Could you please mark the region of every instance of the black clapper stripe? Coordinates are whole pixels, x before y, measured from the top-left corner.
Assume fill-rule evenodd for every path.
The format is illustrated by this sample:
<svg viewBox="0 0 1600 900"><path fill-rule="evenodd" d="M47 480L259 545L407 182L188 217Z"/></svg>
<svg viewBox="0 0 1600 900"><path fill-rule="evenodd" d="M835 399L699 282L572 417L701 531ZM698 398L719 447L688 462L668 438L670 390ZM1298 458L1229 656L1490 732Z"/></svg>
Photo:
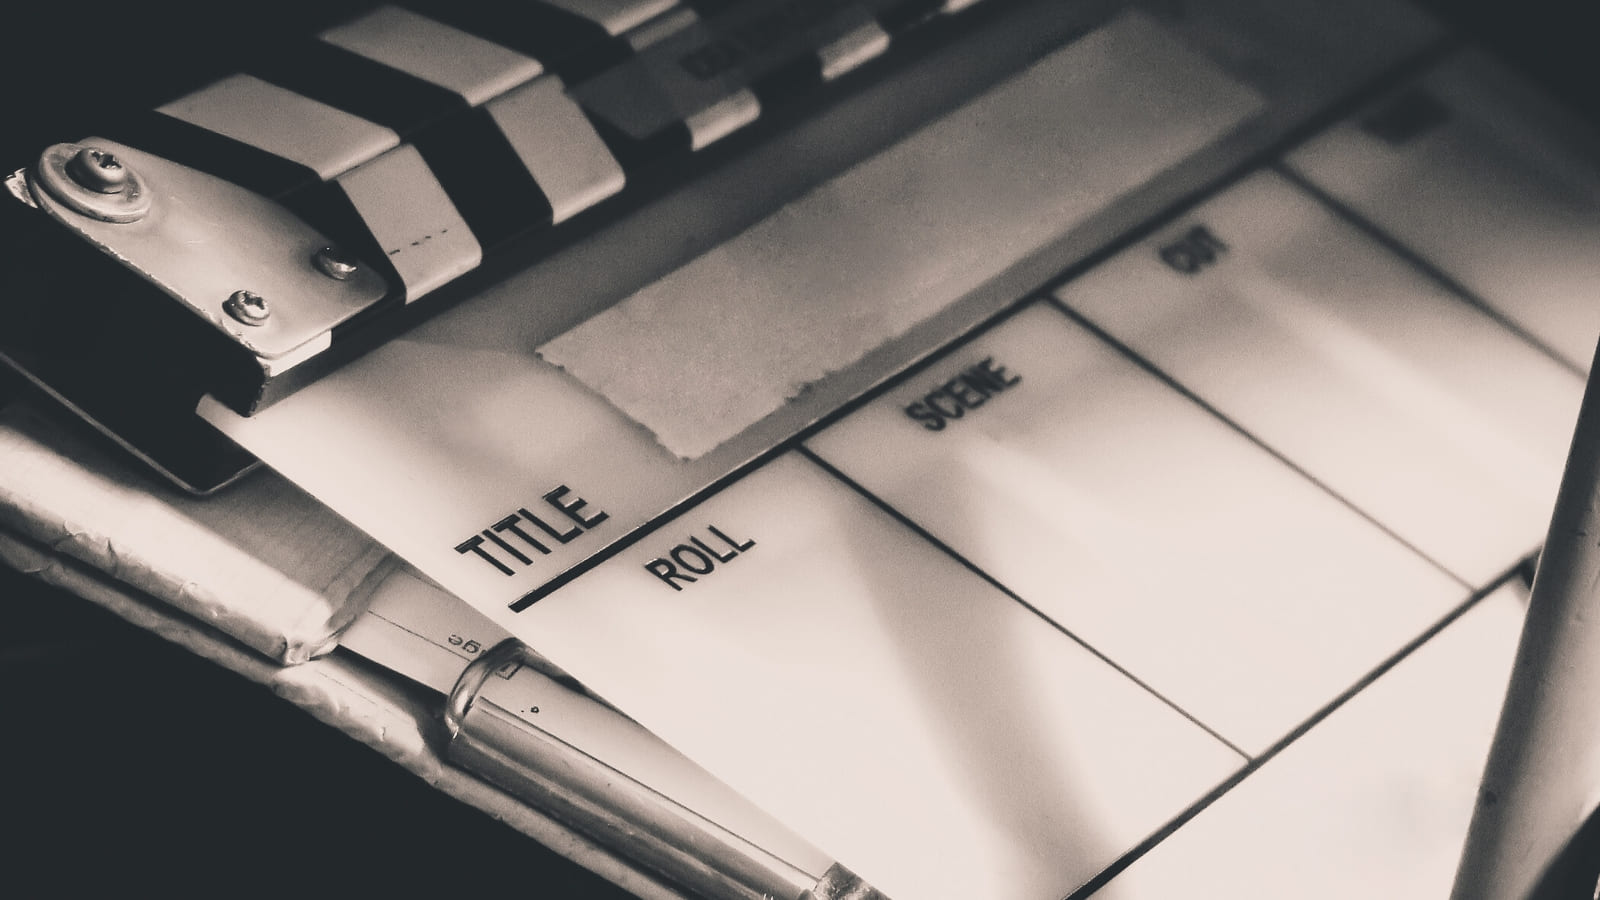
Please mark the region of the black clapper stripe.
<svg viewBox="0 0 1600 900"><path fill-rule="evenodd" d="M675 158L686 157L692 148L692 136L686 123L680 120L666 126L646 138L634 138L598 115L580 105L598 135L628 176L643 173Z"/></svg>
<svg viewBox="0 0 1600 900"><path fill-rule="evenodd" d="M683 4L693 10L703 19L709 19L738 5L742 0L682 0Z"/></svg>
<svg viewBox="0 0 1600 900"><path fill-rule="evenodd" d="M248 144L153 110L127 115L100 132L102 136L222 179L269 198L277 198L319 184L321 179L313 169Z"/></svg>
<svg viewBox="0 0 1600 900"><path fill-rule="evenodd" d="M750 87L761 103L763 110L776 108L791 102L821 87L823 83L821 58L818 52L812 49L753 80Z"/></svg>
<svg viewBox="0 0 1600 900"><path fill-rule="evenodd" d="M630 58L633 53L625 41L613 37L597 23L555 7L527 0L404 0L401 4L424 16L538 60L546 70L560 75L567 84L574 84Z"/></svg>
<svg viewBox="0 0 1600 900"><path fill-rule="evenodd" d="M485 252L519 232L551 224L552 212L548 200L485 110L470 108L460 95L425 80L320 40L310 40L275 62L262 64L250 74L392 129L417 149ZM335 229L348 225L342 205L328 199L308 203Z"/></svg>
<svg viewBox="0 0 1600 900"><path fill-rule="evenodd" d="M786 103L821 84L821 60L814 49L801 52L799 56L749 80L748 86L761 103L763 110ZM741 0L682 0L683 4L696 12L702 20L708 22L713 33L725 30L727 26L720 26L713 20L722 14L738 7ZM803 30L814 23L799 26L797 30Z"/></svg>
<svg viewBox="0 0 1600 900"><path fill-rule="evenodd" d="M391 286L403 283L393 265L343 191L336 183L323 183L313 170L259 149L157 113L143 118L144 130L138 137L150 145L128 142L275 199L316 230L378 270ZM322 41L307 39L246 63L245 73L289 91L384 126L404 137L429 126L442 127L468 110L465 101L448 90ZM401 301L401 292L391 291L388 299L368 308L336 330L343 330Z"/></svg>
<svg viewBox="0 0 1600 900"><path fill-rule="evenodd" d="M943 0L904 0L890 5L878 12L877 19L886 32L892 37L906 32L924 23L938 15L943 5Z"/></svg>
<svg viewBox="0 0 1600 900"><path fill-rule="evenodd" d="M552 208L545 195L486 110L475 107L420 132L412 143L486 255L520 233L551 226ZM337 182L321 183L296 191L282 201L292 212L361 258L378 265L391 285L402 283L387 254L372 235L371 229ZM336 340L399 299L397 291L388 300L335 327L333 335Z"/></svg>
<svg viewBox="0 0 1600 900"><path fill-rule="evenodd" d="M521 232L551 225L553 216L551 204L507 139L485 109L478 108L418 135L413 142L486 253Z"/></svg>
<svg viewBox="0 0 1600 900"><path fill-rule="evenodd" d="M329 43L314 38L298 42L281 53L249 65L246 72L272 84L391 129L404 140L424 128L464 111L468 107L462 97L447 89Z"/></svg>

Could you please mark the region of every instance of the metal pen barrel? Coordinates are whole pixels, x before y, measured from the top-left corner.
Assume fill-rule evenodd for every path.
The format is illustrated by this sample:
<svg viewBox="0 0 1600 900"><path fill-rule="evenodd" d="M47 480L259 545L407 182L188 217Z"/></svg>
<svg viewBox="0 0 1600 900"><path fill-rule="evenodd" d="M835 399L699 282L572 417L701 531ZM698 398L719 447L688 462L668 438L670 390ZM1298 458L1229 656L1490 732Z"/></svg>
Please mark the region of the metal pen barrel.
<svg viewBox="0 0 1600 900"><path fill-rule="evenodd" d="M1452 900L1527 900L1600 801L1600 378L1590 375L1535 581L1509 687L1489 755L1452 893ZM1591 372L1600 371L1599 353Z"/></svg>
<svg viewBox="0 0 1600 900"><path fill-rule="evenodd" d="M520 643L509 639L485 653L464 671L446 706L446 725L452 736L446 753L451 762L473 772L586 835L619 856L699 896L745 900L886 900L837 863L825 873L808 873L523 720L495 700L490 674L509 662L520 660L527 651Z"/></svg>

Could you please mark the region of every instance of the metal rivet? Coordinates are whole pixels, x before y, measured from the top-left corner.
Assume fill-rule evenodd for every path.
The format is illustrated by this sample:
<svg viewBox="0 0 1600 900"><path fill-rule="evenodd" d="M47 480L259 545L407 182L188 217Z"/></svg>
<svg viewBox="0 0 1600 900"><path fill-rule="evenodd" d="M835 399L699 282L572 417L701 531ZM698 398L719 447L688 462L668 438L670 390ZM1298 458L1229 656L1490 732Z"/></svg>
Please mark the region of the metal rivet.
<svg viewBox="0 0 1600 900"><path fill-rule="evenodd" d="M357 262L335 247L325 246L316 251L312 259L317 269L330 278L340 281L345 281L355 274L358 269Z"/></svg>
<svg viewBox="0 0 1600 900"><path fill-rule="evenodd" d="M83 147L66 164L66 172L77 184L101 194L114 194L122 192L130 182L130 172L119 159L111 153L94 147Z"/></svg>
<svg viewBox="0 0 1600 900"><path fill-rule="evenodd" d="M72 212L102 221L125 224L140 221L151 211L152 193L137 169L126 164L122 157L105 148L63 143L52 145L44 150L30 178L31 188L36 200L51 200L63 205Z"/></svg>
<svg viewBox="0 0 1600 900"><path fill-rule="evenodd" d="M270 309L265 298L250 291L242 290L235 292L224 301L224 310L233 318L243 324L254 326L263 324L270 316Z"/></svg>

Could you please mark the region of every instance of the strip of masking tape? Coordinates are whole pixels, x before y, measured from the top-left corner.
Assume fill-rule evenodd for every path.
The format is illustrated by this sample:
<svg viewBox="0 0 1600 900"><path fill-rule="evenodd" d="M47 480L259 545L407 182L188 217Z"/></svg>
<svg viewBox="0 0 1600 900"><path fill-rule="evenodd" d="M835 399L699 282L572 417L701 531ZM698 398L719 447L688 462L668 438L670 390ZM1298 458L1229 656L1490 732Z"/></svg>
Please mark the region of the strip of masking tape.
<svg viewBox="0 0 1600 900"><path fill-rule="evenodd" d="M933 316L1129 191L1220 136L1263 106L1260 97L1142 15L1129 14L1046 57L1018 76L837 177L703 256L537 349L538 353L608 399L680 458L698 458L783 406L810 385Z"/></svg>

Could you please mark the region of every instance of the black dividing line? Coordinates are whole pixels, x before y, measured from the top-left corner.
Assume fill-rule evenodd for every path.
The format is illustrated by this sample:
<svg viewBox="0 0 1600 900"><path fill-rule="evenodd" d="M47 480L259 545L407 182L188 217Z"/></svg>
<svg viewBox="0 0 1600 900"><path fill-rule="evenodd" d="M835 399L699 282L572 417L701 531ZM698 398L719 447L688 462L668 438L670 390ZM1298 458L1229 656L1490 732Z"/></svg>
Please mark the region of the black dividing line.
<svg viewBox="0 0 1600 900"><path fill-rule="evenodd" d="M821 58L815 50L808 50L797 57L753 79L750 84L750 88L760 102L763 110L781 107L823 86Z"/></svg>
<svg viewBox="0 0 1600 900"><path fill-rule="evenodd" d="M681 120L673 122L646 138L636 138L628 134L598 113L580 103L580 108L593 126L597 135L630 178L674 159L689 156L692 144L692 136L686 123Z"/></svg>
<svg viewBox="0 0 1600 900"><path fill-rule="evenodd" d="M530 0L507 2L503 0L402 0L401 4L424 16L538 60L546 70L557 73L570 85L616 65L632 56L631 47L620 38L614 38L599 24L556 7Z"/></svg>
<svg viewBox="0 0 1600 900"><path fill-rule="evenodd" d="M1280 161L1272 165L1276 172L1322 204L1338 218L1352 226L1468 304L1492 319L1505 329L1581 378L1587 378L1585 371L1538 338L1493 305L1454 279L1437 265L1342 202L1285 162Z"/></svg>
<svg viewBox="0 0 1600 900"><path fill-rule="evenodd" d="M1471 588L1470 583L1370 514L1362 508L1209 402L1145 357L1054 296L1045 299L1058 310L1102 340L1140 367L1309 482L1340 504L1358 515L1396 542L1410 550L1419 558L1464 587Z"/></svg>
<svg viewBox="0 0 1600 900"><path fill-rule="evenodd" d="M1249 754L1064 626L1054 620L954 549L882 499L804 446L799 446L797 452L884 512L913 533L948 556L1089 652L1216 740L1248 761Z"/></svg>
<svg viewBox="0 0 1600 900"><path fill-rule="evenodd" d="M124 117L103 132L105 137L219 178L268 198L279 198L295 190L318 184L321 179L313 169L245 143L150 109Z"/></svg>
<svg viewBox="0 0 1600 900"><path fill-rule="evenodd" d="M247 67L246 73L285 89L392 129L403 139L430 124L466 109L465 100L447 89L316 38L303 40Z"/></svg>
<svg viewBox="0 0 1600 900"><path fill-rule="evenodd" d="M1065 900L1085 900L1161 842L1308 732L1461 617L1489 595L1517 576L1519 563L1492 579L1486 586L1472 592L1469 597L1327 704L1221 784L1160 829L1141 842L1068 896Z"/></svg>
<svg viewBox="0 0 1600 900"><path fill-rule="evenodd" d="M432 128L416 136L413 143L486 253L519 233L552 224L552 207L540 187L486 109L478 108L454 119L445 127Z"/></svg>
<svg viewBox="0 0 1600 900"><path fill-rule="evenodd" d="M944 0L901 0L887 6L876 14L878 22L892 38L912 29L938 16Z"/></svg>
<svg viewBox="0 0 1600 900"><path fill-rule="evenodd" d="M739 4L739 0L683 0L684 5L690 8L703 20L709 19L735 8Z"/></svg>

